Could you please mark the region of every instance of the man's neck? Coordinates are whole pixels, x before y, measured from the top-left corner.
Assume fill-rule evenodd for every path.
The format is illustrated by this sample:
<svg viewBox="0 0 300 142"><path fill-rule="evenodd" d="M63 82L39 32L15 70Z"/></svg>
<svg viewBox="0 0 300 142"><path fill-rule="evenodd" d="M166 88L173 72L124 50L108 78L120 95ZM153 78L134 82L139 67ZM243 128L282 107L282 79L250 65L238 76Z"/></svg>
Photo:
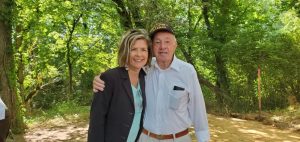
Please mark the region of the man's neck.
<svg viewBox="0 0 300 142"><path fill-rule="evenodd" d="M160 69L164 70L170 67L170 66L172 62L173 61L169 62L158 62L157 60L157 63Z"/></svg>

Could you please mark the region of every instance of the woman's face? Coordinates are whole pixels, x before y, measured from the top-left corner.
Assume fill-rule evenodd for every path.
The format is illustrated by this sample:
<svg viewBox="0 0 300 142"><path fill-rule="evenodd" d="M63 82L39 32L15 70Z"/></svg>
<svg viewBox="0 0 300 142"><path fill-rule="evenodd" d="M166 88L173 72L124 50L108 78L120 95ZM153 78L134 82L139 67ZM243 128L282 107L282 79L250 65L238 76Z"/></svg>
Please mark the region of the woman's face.
<svg viewBox="0 0 300 142"><path fill-rule="evenodd" d="M130 70L139 70L146 65L148 58L148 48L147 41L143 39L139 39L138 41L137 39L130 50L129 59L129 64L128 66Z"/></svg>

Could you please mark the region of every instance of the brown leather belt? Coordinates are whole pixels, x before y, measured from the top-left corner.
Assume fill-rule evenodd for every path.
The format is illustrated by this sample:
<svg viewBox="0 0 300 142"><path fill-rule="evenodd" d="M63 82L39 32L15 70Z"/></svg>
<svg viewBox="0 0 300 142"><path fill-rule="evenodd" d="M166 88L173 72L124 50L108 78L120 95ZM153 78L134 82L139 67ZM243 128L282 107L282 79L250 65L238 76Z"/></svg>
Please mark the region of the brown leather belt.
<svg viewBox="0 0 300 142"><path fill-rule="evenodd" d="M145 134L150 136L151 137L155 138L159 140L172 139L174 139L173 134L162 134L164 135L157 134L150 132L147 130L143 128L142 132ZM182 131L175 134L175 138L177 138L187 135L189 133L188 129L186 129Z"/></svg>

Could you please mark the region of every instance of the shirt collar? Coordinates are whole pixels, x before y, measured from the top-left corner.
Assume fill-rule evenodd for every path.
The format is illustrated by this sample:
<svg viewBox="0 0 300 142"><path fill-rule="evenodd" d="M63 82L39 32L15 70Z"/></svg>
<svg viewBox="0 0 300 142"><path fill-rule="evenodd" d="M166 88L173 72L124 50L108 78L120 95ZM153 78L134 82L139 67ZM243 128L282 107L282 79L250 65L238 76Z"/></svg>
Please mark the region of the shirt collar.
<svg viewBox="0 0 300 142"><path fill-rule="evenodd" d="M179 71L180 67L179 64L179 60L174 54L173 58L173 62L172 60L170 67L164 70L173 69L176 71ZM159 69L160 70L163 70L161 69L160 69L159 64L158 66L155 56L154 58L153 56L152 61L152 65L154 65L154 67Z"/></svg>

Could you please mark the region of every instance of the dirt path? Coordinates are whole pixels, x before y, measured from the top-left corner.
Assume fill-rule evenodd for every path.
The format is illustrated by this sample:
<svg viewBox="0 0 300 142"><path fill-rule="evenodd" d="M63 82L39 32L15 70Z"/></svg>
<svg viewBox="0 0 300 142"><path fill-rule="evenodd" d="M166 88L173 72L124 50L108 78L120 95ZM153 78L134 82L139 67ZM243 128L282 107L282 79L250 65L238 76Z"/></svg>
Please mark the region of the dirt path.
<svg viewBox="0 0 300 142"><path fill-rule="evenodd" d="M210 115L209 118L211 137L212 141L221 142L271 142L269 141L276 142L299 142L300 140L300 133L290 132L292 131L286 130L280 130L271 126L264 125L259 122L254 121L250 121L233 118L224 118L212 115Z"/></svg>
<svg viewBox="0 0 300 142"><path fill-rule="evenodd" d="M277 142L300 142L300 133L293 132L286 130L280 130L275 128L271 126L264 125L258 122L238 119L232 118L228 118L220 117L213 115L209 115L209 120L211 135L211 142L270 142L268 141ZM87 122L68 122L61 118L58 118L38 126L34 126L30 128L24 136L15 136L14 140L10 141L19 142L57 142L61 141L70 142L82 142L86 141L88 127ZM196 140L193 141L196 142Z"/></svg>

